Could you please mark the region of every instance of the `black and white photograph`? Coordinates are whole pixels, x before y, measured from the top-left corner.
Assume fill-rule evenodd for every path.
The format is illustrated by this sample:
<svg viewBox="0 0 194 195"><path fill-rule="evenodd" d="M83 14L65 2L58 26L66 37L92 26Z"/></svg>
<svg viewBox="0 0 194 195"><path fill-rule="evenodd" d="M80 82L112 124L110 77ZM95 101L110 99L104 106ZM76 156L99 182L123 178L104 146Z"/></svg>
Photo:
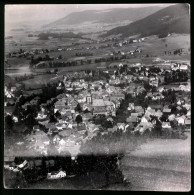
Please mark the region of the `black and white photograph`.
<svg viewBox="0 0 194 195"><path fill-rule="evenodd" d="M189 192L191 188L191 81L190 4L186 3L158 3L120 4L4 4L4 13L4 127L3 184L5 189L28 189L71 190L140 191Z"/></svg>

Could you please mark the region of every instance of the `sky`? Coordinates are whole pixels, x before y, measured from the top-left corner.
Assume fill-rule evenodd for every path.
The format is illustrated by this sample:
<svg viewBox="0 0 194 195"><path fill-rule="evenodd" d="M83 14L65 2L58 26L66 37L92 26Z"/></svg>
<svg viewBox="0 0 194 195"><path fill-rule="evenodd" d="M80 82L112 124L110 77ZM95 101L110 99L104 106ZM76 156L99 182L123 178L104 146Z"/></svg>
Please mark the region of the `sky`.
<svg viewBox="0 0 194 195"><path fill-rule="evenodd" d="M133 8L152 6L160 6L164 7L172 4L18 4L16 5L6 5L5 8L5 24L8 23L14 23L30 21L39 21L52 22L56 20L64 17L69 14L73 12L78 12L86 10L101 10L115 8L124 8L135 7Z"/></svg>

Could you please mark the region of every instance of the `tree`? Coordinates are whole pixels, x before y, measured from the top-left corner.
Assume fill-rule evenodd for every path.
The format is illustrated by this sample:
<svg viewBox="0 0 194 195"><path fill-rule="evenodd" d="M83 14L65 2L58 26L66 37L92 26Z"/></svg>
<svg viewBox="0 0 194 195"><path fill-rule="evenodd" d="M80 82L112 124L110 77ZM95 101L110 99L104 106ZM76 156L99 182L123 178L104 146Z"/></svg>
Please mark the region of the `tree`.
<svg viewBox="0 0 194 195"><path fill-rule="evenodd" d="M57 112L55 114L56 117L60 117L61 115L59 111L57 109Z"/></svg>
<svg viewBox="0 0 194 195"><path fill-rule="evenodd" d="M11 115L7 115L5 118L5 128L10 129L12 129L14 124L14 122Z"/></svg>
<svg viewBox="0 0 194 195"><path fill-rule="evenodd" d="M80 112L82 111L82 109L79 103L78 103L75 109L75 111Z"/></svg>
<svg viewBox="0 0 194 195"><path fill-rule="evenodd" d="M57 120L54 115L51 114L50 117L50 122L49 120L50 123L55 122L57 122Z"/></svg>
<svg viewBox="0 0 194 195"><path fill-rule="evenodd" d="M94 87L95 91L98 91L98 86L96 86Z"/></svg>
<svg viewBox="0 0 194 195"><path fill-rule="evenodd" d="M178 125L178 122L175 120L171 121L170 120L170 124L173 129L177 129Z"/></svg>
<svg viewBox="0 0 194 195"><path fill-rule="evenodd" d="M83 120L82 121L82 116L81 115L77 115L76 119L75 120L77 123L78 124L82 122Z"/></svg>

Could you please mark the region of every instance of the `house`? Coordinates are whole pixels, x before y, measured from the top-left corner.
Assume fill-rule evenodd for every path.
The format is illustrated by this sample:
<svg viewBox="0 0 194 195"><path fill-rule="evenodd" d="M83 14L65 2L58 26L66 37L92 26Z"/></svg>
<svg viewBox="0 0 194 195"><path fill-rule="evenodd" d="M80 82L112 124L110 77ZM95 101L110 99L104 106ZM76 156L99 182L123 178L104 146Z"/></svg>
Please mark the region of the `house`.
<svg viewBox="0 0 194 195"><path fill-rule="evenodd" d="M160 93L157 92L153 93L153 95L152 100L156 100L163 99L165 97Z"/></svg>
<svg viewBox="0 0 194 195"><path fill-rule="evenodd" d="M186 65L181 65L179 68L179 69L184 71L188 70L188 66Z"/></svg>
<svg viewBox="0 0 194 195"><path fill-rule="evenodd" d="M144 113L144 108L143 110L142 106L136 106L134 107L135 111L140 115L138 116L142 116Z"/></svg>
<svg viewBox="0 0 194 195"><path fill-rule="evenodd" d="M104 101L104 103L108 112L109 110L111 112L115 111L115 104L113 102L109 101Z"/></svg>
<svg viewBox="0 0 194 195"><path fill-rule="evenodd" d="M120 101L116 100L114 100L110 101L113 102L115 107L115 108L119 108L120 106Z"/></svg>
<svg viewBox="0 0 194 195"><path fill-rule="evenodd" d="M102 114L108 115L107 114L106 105L105 104L103 100L104 99L94 99L92 103L93 111L93 115Z"/></svg>
<svg viewBox="0 0 194 195"><path fill-rule="evenodd" d="M36 119L41 121L42 120L46 119L47 117L47 115L41 112L39 112L36 118Z"/></svg>
<svg viewBox="0 0 194 195"><path fill-rule="evenodd" d="M128 110L134 110L134 103L129 103Z"/></svg>
<svg viewBox="0 0 194 195"><path fill-rule="evenodd" d="M131 117L138 117L140 115L137 113L131 113Z"/></svg>
<svg viewBox="0 0 194 195"><path fill-rule="evenodd" d="M144 115L141 119L141 123L148 123L149 121L149 117Z"/></svg>
<svg viewBox="0 0 194 195"><path fill-rule="evenodd" d="M28 162L25 160L24 162L19 165L18 164L18 168L22 169L23 168L26 166L27 166Z"/></svg>
<svg viewBox="0 0 194 195"><path fill-rule="evenodd" d="M47 179L58 179L66 177L66 172L62 170L58 171L54 171L49 173L48 172Z"/></svg>
<svg viewBox="0 0 194 195"><path fill-rule="evenodd" d="M35 134L28 136L28 138L26 139L31 140L35 140L33 144L35 149L36 150L42 153L47 153L47 147L50 143L50 139L48 138L47 134L42 131L37 131L39 132L35 132Z"/></svg>
<svg viewBox="0 0 194 195"><path fill-rule="evenodd" d="M148 106L146 111L145 114L147 116L153 115L154 117L155 113L155 110L153 109L149 106Z"/></svg>
<svg viewBox="0 0 194 195"><path fill-rule="evenodd" d="M54 136L53 139L53 143L58 143L61 139L59 135L58 134Z"/></svg>
<svg viewBox="0 0 194 195"><path fill-rule="evenodd" d="M92 118L92 114L90 113L86 113L82 115L82 119L83 121L87 121Z"/></svg>
<svg viewBox="0 0 194 195"><path fill-rule="evenodd" d="M184 107L188 110L192 109L191 108L191 104L186 104L182 106Z"/></svg>
<svg viewBox="0 0 194 195"><path fill-rule="evenodd" d="M191 117L191 110L189 110L186 115L188 119L189 118Z"/></svg>
<svg viewBox="0 0 194 195"><path fill-rule="evenodd" d="M13 86L12 88L11 86L11 92L15 92L17 88Z"/></svg>
<svg viewBox="0 0 194 195"><path fill-rule="evenodd" d="M167 108L164 108L163 110L163 114L165 114L169 115L171 113L171 109Z"/></svg>
<svg viewBox="0 0 194 195"><path fill-rule="evenodd" d="M177 70L180 68L179 65L180 64L174 63L171 65L171 69L176 71Z"/></svg>
<svg viewBox="0 0 194 195"><path fill-rule="evenodd" d="M170 122L163 122L162 124L162 128L171 128Z"/></svg>
<svg viewBox="0 0 194 195"><path fill-rule="evenodd" d="M125 128L124 132L128 131L132 131L134 128L134 124L132 123L128 123L125 127Z"/></svg>
<svg viewBox="0 0 194 195"><path fill-rule="evenodd" d="M90 124L87 124L87 127L89 131L87 132L92 132L100 129L99 128L97 125L96 125L92 123L88 123Z"/></svg>
<svg viewBox="0 0 194 195"><path fill-rule="evenodd" d="M149 83L149 85L153 86L158 87L158 83L159 83L157 76L156 78L150 78Z"/></svg>
<svg viewBox="0 0 194 195"><path fill-rule="evenodd" d="M182 116L174 118L177 120L179 126L180 125L184 125L185 123L185 121L186 117L184 115Z"/></svg>
<svg viewBox="0 0 194 195"><path fill-rule="evenodd" d="M128 123L137 123L138 121L138 117L132 116L131 116L127 118L126 121Z"/></svg>
<svg viewBox="0 0 194 195"><path fill-rule="evenodd" d="M118 130L119 129L124 131L125 129L125 123L117 123Z"/></svg>
<svg viewBox="0 0 194 195"><path fill-rule="evenodd" d="M153 129L153 124L150 122L142 122L139 124L141 128L140 129L139 131L141 135L147 130L151 131L152 127Z"/></svg>
<svg viewBox="0 0 194 195"><path fill-rule="evenodd" d="M188 128L192 127L191 126L191 120L186 119L185 122L185 126Z"/></svg>
<svg viewBox="0 0 194 195"><path fill-rule="evenodd" d="M112 132L112 133L117 131L117 126L112 127L114 128L108 128L108 132Z"/></svg>
<svg viewBox="0 0 194 195"><path fill-rule="evenodd" d="M176 115L172 114L168 116L168 120L170 121L174 121L175 117L175 116Z"/></svg>
<svg viewBox="0 0 194 195"><path fill-rule="evenodd" d="M34 127L33 125L33 131L39 131L40 130L39 125L35 125Z"/></svg>
<svg viewBox="0 0 194 195"><path fill-rule="evenodd" d="M85 124L81 124L77 126L77 129L80 134L84 134L87 130L87 128Z"/></svg>
<svg viewBox="0 0 194 195"><path fill-rule="evenodd" d="M99 133L101 133L101 135L108 135L108 132L104 131Z"/></svg>
<svg viewBox="0 0 194 195"><path fill-rule="evenodd" d="M125 95L121 93L112 93L110 97L110 101L115 100L121 100L125 99Z"/></svg>
<svg viewBox="0 0 194 195"><path fill-rule="evenodd" d="M66 124L60 123L59 123L54 126L60 131L61 130L62 132L63 128L66 128Z"/></svg>
<svg viewBox="0 0 194 195"><path fill-rule="evenodd" d="M161 94L164 90L165 92L165 88L163 87L160 87L157 89Z"/></svg>
<svg viewBox="0 0 194 195"><path fill-rule="evenodd" d="M62 137L68 137L72 134L72 130L71 129L67 129L62 131L61 131L57 134L60 135Z"/></svg>

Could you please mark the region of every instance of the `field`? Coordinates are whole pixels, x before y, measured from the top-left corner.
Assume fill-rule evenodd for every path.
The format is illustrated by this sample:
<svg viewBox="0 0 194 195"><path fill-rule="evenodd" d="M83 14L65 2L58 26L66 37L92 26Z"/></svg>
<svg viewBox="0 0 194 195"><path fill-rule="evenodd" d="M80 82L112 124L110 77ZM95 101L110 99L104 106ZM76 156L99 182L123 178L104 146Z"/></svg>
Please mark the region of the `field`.
<svg viewBox="0 0 194 195"><path fill-rule="evenodd" d="M161 57L165 59L176 59L189 60L190 56L188 53L188 48L190 48L190 36L185 34L179 35L181 34L173 34L169 37L159 39L155 36L151 36L146 38L144 42L137 43L133 43L129 45L121 47L111 47L99 49L89 49L91 50L85 49L90 46L92 47L96 46L98 47L103 44L83 43L83 39L75 39L49 40L45 41L39 40L34 40L36 39L30 40L24 39L21 46L17 46L9 45L5 45L5 48L10 48L13 50L18 50L18 48L26 49L45 48L50 49L70 45L74 42L78 43L78 42L82 41L82 44L78 46L72 46L72 48L82 48L81 50L59 51L52 52L48 53L50 57L54 57L56 59L61 54L63 58L61 61L67 60L69 58L75 57L75 54L80 52L84 53L86 52L90 52L97 56L103 56L114 51L116 52L121 51L128 52L138 48L143 50L140 56L145 56L145 55ZM8 59L9 64L13 67L29 66L29 60L17 58ZM171 55L164 55L164 51L172 51L179 48L183 48L185 50L185 54L181 55L182 56L176 55L177 56ZM38 56L45 56L45 54L39 54L34 56L35 58ZM107 44L112 42L106 42L105 44Z"/></svg>
<svg viewBox="0 0 194 195"><path fill-rule="evenodd" d="M183 48L188 52L188 48L190 48L190 35L178 34L173 34L169 37L163 38L164 39L159 39L155 36L151 36L147 38L145 42L141 43L139 43L135 44L146 53L150 54L151 55L155 55L160 56L165 59L165 58L176 59L177 57L180 58L180 57L171 55L172 56L164 56L164 51L171 51L176 49ZM186 56L181 56L181 58L182 59L184 58L189 59L189 55L184 55Z"/></svg>
<svg viewBox="0 0 194 195"><path fill-rule="evenodd" d="M132 185L132 190L140 190L157 191L155 190L164 191L189 191L191 184L191 163L190 161L191 157L191 153L190 149L191 145L191 137L190 133L187 133L188 138L186 140L174 139L156 139L147 143L143 144L138 148L125 156L122 160L122 169L125 176L131 181Z"/></svg>

